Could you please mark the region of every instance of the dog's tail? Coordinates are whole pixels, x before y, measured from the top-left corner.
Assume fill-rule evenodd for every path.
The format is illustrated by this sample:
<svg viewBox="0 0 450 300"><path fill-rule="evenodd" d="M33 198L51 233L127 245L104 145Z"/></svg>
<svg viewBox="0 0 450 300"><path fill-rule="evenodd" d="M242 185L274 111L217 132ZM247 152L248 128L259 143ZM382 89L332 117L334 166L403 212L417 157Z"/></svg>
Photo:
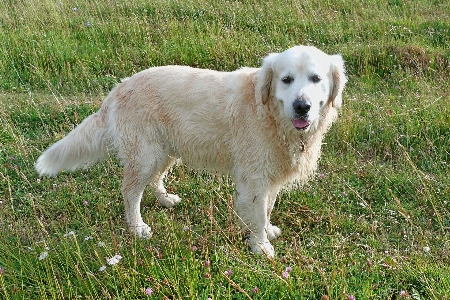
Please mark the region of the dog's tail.
<svg viewBox="0 0 450 300"><path fill-rule="evenodd" d="M85 168L108 155L108 129L106 117L101 110L93 114L88 117L64 138L51 146L39 157L35 165L36 171L41 175L55 176L63 170L69 171L73 171L78 168Z"/></svg>

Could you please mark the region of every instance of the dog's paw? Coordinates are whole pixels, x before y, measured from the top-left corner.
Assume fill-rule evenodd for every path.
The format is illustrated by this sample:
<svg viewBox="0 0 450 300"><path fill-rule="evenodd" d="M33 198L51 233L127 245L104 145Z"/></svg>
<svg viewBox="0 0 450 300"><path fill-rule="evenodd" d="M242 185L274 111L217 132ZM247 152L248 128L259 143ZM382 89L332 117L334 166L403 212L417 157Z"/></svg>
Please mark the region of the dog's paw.
<svg viewBox="0 0 450 300"><path fill-rule="evenodd" d="M160 198L159 197L159 201L160 205L165 206L163 207L169 208L174 206L180 202L181 202L181 198L177 195L171 194L167 194Z"/></svg>
<svg viewBox="0 0 450 300"><path fill-rule="evenodd" d="M267 235L269 240L273 240L277 238L281 235L281 229L278 227L271 224L270 224L266 230L267 231Z"/></svg>
<svg viewBox="0 0 450 300"><path fill-rule="evenodd" d="M151 227L144 223L144 224L139 225L135 226L130 226L130 230L134 233L136 237L143 239L147 239L151 238L153 233L151 229Z"/></svg>
<svg viewBox="0 0 450 300"><path fill-rule="evenodd" d="M274 248L271 243L267 240L266 241L258 242L254 241L254 239L250 238L249 242L251 247L252 252L259 255L265 255L269 258L274 258L275 254Z"/></svg>

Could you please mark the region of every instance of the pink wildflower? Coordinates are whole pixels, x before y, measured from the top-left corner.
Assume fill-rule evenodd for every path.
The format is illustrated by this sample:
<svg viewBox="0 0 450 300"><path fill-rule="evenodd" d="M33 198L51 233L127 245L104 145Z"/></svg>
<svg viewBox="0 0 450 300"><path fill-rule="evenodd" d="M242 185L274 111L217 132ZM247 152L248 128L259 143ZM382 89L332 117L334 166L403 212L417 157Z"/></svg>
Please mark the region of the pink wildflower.
<svg viewBox="0 0 450 300"><path fill-rule="evenodd" d="M404 291L406 290L401 290L399 294L400 298L409 298L409 296L408 292Z"/></svg>
<svg viewBox="0 0 450 300"><path fill-rule="evenodd" d="M148 286L145 290L145 294L148 296L152 296L151 295L153 292L153 290L149 287Z"/></svg>

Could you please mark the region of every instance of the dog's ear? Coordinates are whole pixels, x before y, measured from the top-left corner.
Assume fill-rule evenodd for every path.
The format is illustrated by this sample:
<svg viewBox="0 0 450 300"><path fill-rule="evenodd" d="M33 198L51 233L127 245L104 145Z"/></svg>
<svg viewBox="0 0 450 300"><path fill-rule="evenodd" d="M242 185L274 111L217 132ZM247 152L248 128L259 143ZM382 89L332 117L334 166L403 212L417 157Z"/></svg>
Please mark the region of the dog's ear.
<svg viewBox="0 0 450 300"><path fill-rule="evenodd" d="M270 53L264 60L262 66L260 70L257 74L255 89L255 93L256 103L258 106L267 104L269 98L272 78L273 74L272 65L274 60L278 53Z"/></svg>
<svg viewBox="0 0 450 300"><path fill-rule="evenodd" d="M332 106L336 108L340 108L342 104L342 92L347 81L347 78L345 74L344 62L341 55L332 55L331 58L330 70L331 72L331 84L329 101L332 101Z"/></svg>

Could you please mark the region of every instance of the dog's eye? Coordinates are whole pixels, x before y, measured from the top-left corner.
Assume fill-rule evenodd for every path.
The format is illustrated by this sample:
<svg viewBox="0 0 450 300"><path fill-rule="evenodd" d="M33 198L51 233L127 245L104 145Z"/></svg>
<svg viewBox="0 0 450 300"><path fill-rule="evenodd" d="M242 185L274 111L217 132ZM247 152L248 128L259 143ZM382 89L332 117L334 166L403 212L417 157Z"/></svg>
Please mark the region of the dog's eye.
<svg viewBox="0 0 450 300"><path fill-rule="evenodd" d="M282 80L283 83L288 84L292 83L294 80L291 76L285 76L287 77L283 77Z"/></svg>
<svg viewBox="0 0 450 300"><path fill-rule="evenodd" d="M321 81L321 77L319 75L315 74L313 74L310 78L310 79L313 83L317 83Z"/></svg>

